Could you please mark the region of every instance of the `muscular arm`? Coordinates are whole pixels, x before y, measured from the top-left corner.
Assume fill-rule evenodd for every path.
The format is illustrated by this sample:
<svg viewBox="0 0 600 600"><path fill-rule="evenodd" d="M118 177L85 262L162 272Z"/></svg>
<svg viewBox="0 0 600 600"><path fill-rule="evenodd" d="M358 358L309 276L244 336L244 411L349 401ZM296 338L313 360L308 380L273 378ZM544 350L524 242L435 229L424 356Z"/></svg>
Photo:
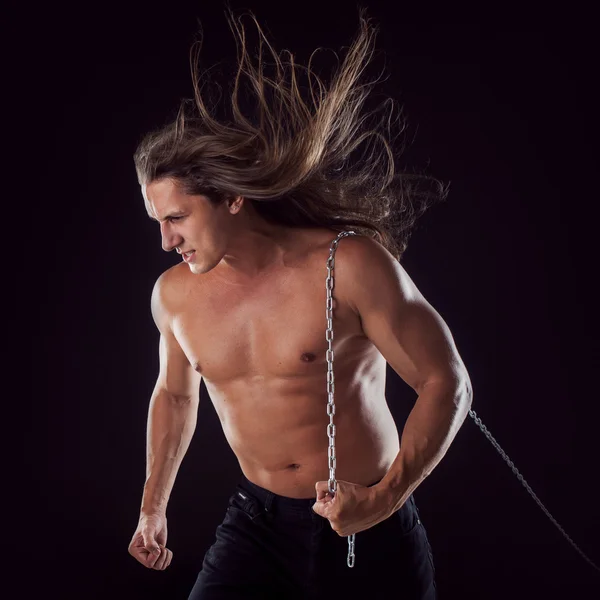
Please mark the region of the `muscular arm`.
<svg viewBox="0 0 600 600"><path fill-rule="evenodd" d="M351 291L352 303L361 320L363 330L398 375L417 392L418 398L406 422L401 438L400 451L385 477L375 488L391 511L399 508L442 459L465 419L472 402L473 392L468 372L458 352L449 328L437 311L428 303L402 266L391 254L375 241L367 238L350 238L339 248L343 253L341 263L345 287Z"/></svg>
<svg viewBox="0 0 600 600"><path fill-rule="evenodd" d="M157 281L153 289L151 306L154 320L160 332L159 353L159 373L150 402L147 426L147 454L146 477L141 506L141 514L159 513L165 514L167 505L179 468L188 448L196 426L199 392L201 377L192 367L172 332L167 301L169 276L168 270Z"/></svg>

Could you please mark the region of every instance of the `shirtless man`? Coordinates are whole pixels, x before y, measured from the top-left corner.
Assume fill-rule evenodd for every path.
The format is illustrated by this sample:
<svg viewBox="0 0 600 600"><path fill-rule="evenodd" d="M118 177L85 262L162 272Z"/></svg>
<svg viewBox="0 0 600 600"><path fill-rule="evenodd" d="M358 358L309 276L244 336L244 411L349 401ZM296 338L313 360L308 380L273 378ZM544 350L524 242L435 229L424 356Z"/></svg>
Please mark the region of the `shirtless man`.
<svg viewBox="0 0 600 600"><path fill-rule="evenodd" d="M442 459L469 410L473 398L469 376L446 323L422 295L400 263L376 240L362 235L343 237L336 251L333 312L335 393L336 494L328 494L327 341L325 335L327 258L339 231L324 227L293 227L264 219L242 194L216 204L206 194L190 193L178 176L144 176L140 182L148 215L160 224L163 250L181 253L183 261L159 276L152 294L152 313L160 334L160 369L148 412L147 471L138 526L129 546L130 553L146 567L164 571L174 557L167 545L166 507L179 468L195 430L201 378L205 383L226 437L243 472L212 547L208 550L189 600L352 597L398 589L398 597L414 600L436 598L431 548L412 493ZM404 427L401 439L385 398L386 362L419 395ZM346 567L346 537L356 533L356 566Z"/></svg>

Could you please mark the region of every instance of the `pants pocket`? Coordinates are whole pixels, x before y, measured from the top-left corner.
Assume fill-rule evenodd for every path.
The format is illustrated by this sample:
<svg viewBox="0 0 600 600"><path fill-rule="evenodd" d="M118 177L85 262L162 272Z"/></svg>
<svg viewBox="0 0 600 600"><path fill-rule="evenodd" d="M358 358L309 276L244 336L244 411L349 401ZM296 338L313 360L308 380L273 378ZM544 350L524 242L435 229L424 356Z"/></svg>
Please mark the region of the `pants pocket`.
<svg viewBox="0 0 600 600"><path fill-rule="evenodd" d="M401 508L395 512L392 518L399 522L400 526L400 537L408 536L415 532L417 528L421 523L417 508L413 496L411 495Z"/></svg>
<svg viewBox="0 0 600 600"><path fill-rule="evenodd" d="M234 493L228 500L228 504L227 511L238 511L246 515L249 519L254 520L265 513L265 510L258 499L251 495L249 492L238 485Z"/></svg>

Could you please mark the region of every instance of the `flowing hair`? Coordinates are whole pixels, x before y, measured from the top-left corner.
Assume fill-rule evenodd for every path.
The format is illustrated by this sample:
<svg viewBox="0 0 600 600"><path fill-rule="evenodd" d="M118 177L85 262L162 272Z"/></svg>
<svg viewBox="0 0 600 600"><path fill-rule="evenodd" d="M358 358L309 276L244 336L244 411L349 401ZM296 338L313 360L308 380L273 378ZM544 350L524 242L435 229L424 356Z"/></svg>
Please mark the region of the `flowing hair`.
<svg viewBox="0 0 600 600"><path fill-rule="evenodd" d="M258 30L257 65L253 62L247 48L246 31L240 16L237 20L228 8L226 15L237 45L237 66L228 104L232 118L218 119L215 114L218 102L209 108L203 98L198 71L198 58L202 44L202 28L189 53L195 99L182 99L176 118L165 126L145 135L135 151L134 159L139 185L171 177L186 194L205 196L215 206L237 196L243 196L264 220L290 227L324 227L338 232L352 229L361 234L376 238L398 261L402 257L415 222L433 202L446 200L449 186L432 177L416 172L399 172L395 167L394 142L405 127L405 120L393 116L395 103L388 97L376 110L366 111L364 105L373 87L380 80L361 82L361 78L372 57L376 31L362 8L359 13L360 29L328 86L310 68L317 49L312 53L306 67L296 63L291 51L275 52L252 12L248 13ZM265 51L273 60L273 73L268 75L264 58ZM301 87L301 72L306 72L308 87ZM357 158L355 152L360 146L363 150Z"/></svg>

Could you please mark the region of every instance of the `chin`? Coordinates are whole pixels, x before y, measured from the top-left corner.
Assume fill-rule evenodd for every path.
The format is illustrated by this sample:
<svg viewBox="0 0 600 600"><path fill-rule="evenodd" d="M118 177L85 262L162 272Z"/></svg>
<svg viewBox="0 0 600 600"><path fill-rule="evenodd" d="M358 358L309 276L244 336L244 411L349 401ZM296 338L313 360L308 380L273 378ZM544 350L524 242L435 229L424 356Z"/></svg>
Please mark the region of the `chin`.
<svg viewBox="0 0 600 600"><path fill-rule="evenodd" d="M207 269L196 263L188 263L191 272L198 275L206 273L214 268L214 267Z"/></svg>

